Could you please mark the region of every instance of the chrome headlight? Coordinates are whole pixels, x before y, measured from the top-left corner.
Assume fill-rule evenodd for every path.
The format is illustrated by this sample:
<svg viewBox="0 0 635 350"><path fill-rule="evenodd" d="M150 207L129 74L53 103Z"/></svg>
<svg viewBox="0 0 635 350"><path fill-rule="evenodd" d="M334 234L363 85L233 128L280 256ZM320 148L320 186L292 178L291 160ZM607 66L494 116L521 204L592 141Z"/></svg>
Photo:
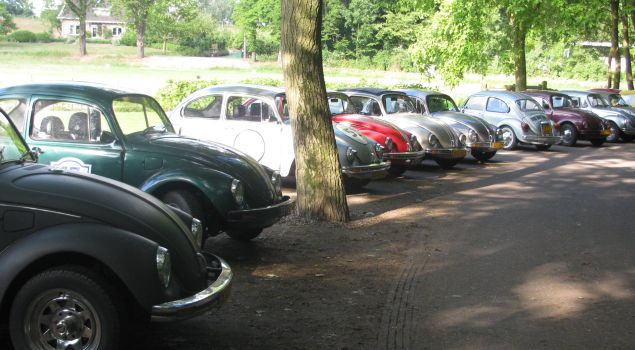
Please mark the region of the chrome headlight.
<svg viewBox="0 0 635 350"><path fill-rule="evenodd" d="M441 148L441 144L437 137L435 135L431 134L430 133L429 140L429 144L431 148Z"/></svg>
<svg viewBox="0 0 635 350"><path fill-rule="evenodd" d="M156 259L158 276L159 280L166 289L169 285L171 277L171 257L168 249L160 246L157 249Z"/></svg>
<svg viewBox="0 0 635 350"><path fill-rule="evenodd" d="M391 138L390 137L386 137L385 144L385 148L390 152L393 148L393 142Z"/></svg>
<svg viewBox="0 0 635 350"><path fill-rule="evenodd" d="M410 138L410 144L413 151L417 151L421 150L421 146L418 141L417 137L413 134Z"/></svg>
<svg viewBox="0 0 635 350"><path fill-rule="evenodd" d="M375 145L375 152L378 158L381 159L383 158L384 150L385 149L381 144L377 143Z"/></svg>
<svg viewBox="0 0 635 350"><path fill-rule="evenodd" d="M237 205L241 207L245 206L244 205L244 187L240 180L236 179L234 179L231 184L231 185L230 189L233 197Z"/></svg>
<svg viewBox="0 0 635 350"><path fill-rule="evenodd" d="M461 134L459 138L459 139L462 144L467 144L467 136L465 134Z"/></svg>
<svg viewBox="0 0 635 350"><path fill-rule="evenodd" d="M271 181L274 186L276 193L281 193L282 181L280 173L278 171L274 171L271 176Z"/></svg>
<svg viewBox="0 0 635 350"><path fill-rule="evenodd" d="M351 163L354 162L356 155L357 151L352 148L353 147L348 147L346 152L346 156L347 160Z"/></svg>
<svg viewBox="0 0 635 350"><path fill-rule="evenodd" d="M199 248L202 248L203 242L203 226L200 220L196 218L192 218L191 228L191 232Z"/></svg>
<svg viewBox="0 0 635 350"><path fill-rule="evenodd" d="M469 136L469 141L472 143L478 142L479 138L478 139L478 135L474 130L470 130L468 134ZM464 144L466 143L464 142L463 142Z"/></svg>

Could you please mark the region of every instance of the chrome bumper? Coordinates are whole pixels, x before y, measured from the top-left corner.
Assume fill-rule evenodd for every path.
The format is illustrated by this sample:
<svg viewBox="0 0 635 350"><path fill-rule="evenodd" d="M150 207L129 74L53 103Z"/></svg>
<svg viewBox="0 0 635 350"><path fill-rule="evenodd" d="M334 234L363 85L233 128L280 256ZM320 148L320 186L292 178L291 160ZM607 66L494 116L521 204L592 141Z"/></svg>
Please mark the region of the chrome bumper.
<svg viewBox="0 0 635 350"><path fill-rule="evenodd" d="M471 149L478 150L486 152L491 152L499 150L503 148L503 143L501 142L474 142L476 143L471 143L466 146Z"/></svg>
<svg viewBox="0 0 635 350"><path fill-rule="evenodd" d="M342 167L342 173L349 177L361 179L379 179L383 178L387 176L387 171L390 167L391 163L388 161L379 163L361 166L356 166Z"/></svg>
<svg viewBox="0 0 635 350"><path fill-rule="evenodd" d="M546 136L528 135L524 135L520 137L520 141L522 142L534 144L542 144L551 145L556 144L561 141L561 137L559 136Z"/></svg>
<svg viewBox="0 0 635 350"><path fill-rule="evenodd" d="M153 306L151 312L151 320L155 322L164 322L181 320L197 316L212 309L220 307L230 294L233 276L233 272L227 263L220 257L212 256L220 262L221 271L217 278L205 289L189 297ZM208 264L208 269L212 268Z"/></svg>
<svg viewBox="0 0 635 350"><path fill-rule="evenodd" d="M462 148L456 148L452 149L428 149L425 151L427 156L430 156L431 158L452 159L457 159L464 158L467 154L466 149Z"/></svg>
<svg viewBox="0 0 635 350"><path fill-rule="evenodd" d="M386 160L414 160L421 159L426 156L426 152L424 151L420 151L418 152L402 152L386 153L383 155L383 159Z"/></svg>

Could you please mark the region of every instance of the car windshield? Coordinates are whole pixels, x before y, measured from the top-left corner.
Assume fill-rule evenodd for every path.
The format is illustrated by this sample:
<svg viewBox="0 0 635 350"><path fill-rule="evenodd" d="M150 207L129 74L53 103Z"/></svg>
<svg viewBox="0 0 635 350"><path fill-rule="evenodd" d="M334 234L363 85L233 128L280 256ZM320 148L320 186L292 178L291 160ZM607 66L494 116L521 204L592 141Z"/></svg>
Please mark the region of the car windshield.
<svg viewBox="0 0 635 350"><path fill-rule="evenodd" d="M124 135L128 136L132 134L139 133L147 134L152 133L161 133L168 132L175 133L172 126L164 112L157 102L148 96L138 95L128 95L113 100L112 105L115 117Z"/></svg>
<svg viewBox="0 0 635 350"><path fill-rule="evenodd" d="M275 103L283 123L285 123L289 122L290 118L289 110L288 105L285 94L282 94L275 97Z"/></svg>
<svg viewBox="0 0 635 350"><path fill-rule="evenodd" d="M28 152L28 148L16 130L9 121L3 110L0 114L0 164L17 161L28 160L33 160L32 155Z"/></svg>
<svg viewBox="0 0 635 350"><path fill-rule="evenodd" d="M542 108L532 99L519 99L521 100L516 100L516 103L520 110L524 112L535 111L542 111Z"/></svg>
<svg viewBox="0 0 635 350"><path fill-rule="evenodd" d="M609 94L606 99L612 107L625 107L629 105L625 102L620 94Z"/></svg>
<svg viewBox="0 0 635 350"><path fill-rule="evenodd" d="M412 102L406 95L396 94L387 94L382 96L382 102L386 111L386 113L390 114L401 113L415 113L416 110Z"/></svg>
<svg viewBox="0 0 635 350"><path fill-rule="evenodd" d="M573 100L569 97L568 96L564 96L556 95L557 96L552 96L551 99L552 105L554 109L569 108L573 108L574 106Z"/></svg>
<svg viewBox="0 0 635 350"><path fill-rule="evenodd" d="M443 111L458 111L457 107L453 100L449 96L441 95L431 95L427 97L427 102L428 108L430 113L433 113Z"/></svg>
<svg viewBox="0 0 635 350"><path fill-rule="evenodd" d="M344 94L336 93L328 93L328 102L331 115L346 114L352 114L356 113L355 109L352 102L348 96Z"/></svg>
<svg viewBox="0 0 635 350"><path fill-rule="evenodd" d="M587 96L587 98L590 106L593 107L607 107L609 106L605 100L599 95L593 94Z"/></svg>

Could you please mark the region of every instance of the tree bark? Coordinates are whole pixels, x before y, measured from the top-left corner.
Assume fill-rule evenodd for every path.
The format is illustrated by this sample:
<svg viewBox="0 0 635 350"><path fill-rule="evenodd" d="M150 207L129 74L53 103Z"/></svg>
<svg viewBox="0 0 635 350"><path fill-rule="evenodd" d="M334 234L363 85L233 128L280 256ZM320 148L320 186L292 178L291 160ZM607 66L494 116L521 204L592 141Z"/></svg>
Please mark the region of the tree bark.
<svg viewBox="0 0 635 350"><path fill-rule="evenodd" d="M84 15L79 17L80 25L80 32L79 36L80 36L79 46L80 54L81 56L85 56L87 55L86 34L86 15L84 12Z"/></svg>
<svg viewBox="0 0 635 350"><path fill-rule="evenodd" d="M525 91L527 87L526 58L526 31L512 14L510 17L510 24L512 29L513 49L513 57L515 68L515 91Z"/></svg>
<svg viewBox="0 0 635 350"><path fill-rule="evenodd" d="M138 58L144 58L145 56L145 23L139 23L137 26L136 30L137 34L137 54Z"/></svg>
<svg viewBox="0 0 635 350"><path fill-rule="evenodd" d="M295 149L297 204L299 215L310 219L325 220L335 222L346 222L349 218L349 214L346 197L330 114L328 106L322 64L321 34L322 16L322 0L282 0L281 40L283 69Z"/></svg>
<svg viewBox="0 0 635 350"><path fill-rule="evenodd" d="M625 73L628 90L634 90L634 86L633 82L630 49L629 26L629 20L628 16L624 10L624 12L621 17L622 24L623 38L623 49L625 61Z"/></svg>
<svg viewBox="0 0 635 350"><path fill-rule="evenodd" d="M79 39L79 47L80 55L83 56L87 55L86 40L86 19L88 8L93 5L92 1L86 0L79 0L75 2L74 0L65 0L65 3L70 9L78 18L80 23Z"/></svg>
<svg viewBox="0 0 635 350"><path fill-rule="evenodd" d="M610 0L611 20L611 24L610 28L611 34L611 50L612 56L609 54L609 62L613 56L615 63L615 68L613 73L612 84L612 88L619 89L621 72L621 60L619 50L619 39L618 35L619 29L619 0ZM611 87L611 80L609 77L609 87ZM609 70L611 66L609 63Z"/></svg>

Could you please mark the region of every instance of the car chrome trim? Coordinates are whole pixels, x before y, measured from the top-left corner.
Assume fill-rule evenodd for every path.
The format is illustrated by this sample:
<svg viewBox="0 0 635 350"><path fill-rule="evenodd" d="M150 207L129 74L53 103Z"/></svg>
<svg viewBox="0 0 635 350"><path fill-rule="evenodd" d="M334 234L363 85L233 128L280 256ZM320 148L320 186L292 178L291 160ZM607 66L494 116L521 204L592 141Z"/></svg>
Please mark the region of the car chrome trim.
<svg viewBox="0 0 635 350"><path fill-rule="evenodd" d="M419 151L417 152L400 152L388 153L384 153L383 158L383 159L388 160L395 160L412 159L414 160L419 159L425 157L425 151Z"/></svg>

